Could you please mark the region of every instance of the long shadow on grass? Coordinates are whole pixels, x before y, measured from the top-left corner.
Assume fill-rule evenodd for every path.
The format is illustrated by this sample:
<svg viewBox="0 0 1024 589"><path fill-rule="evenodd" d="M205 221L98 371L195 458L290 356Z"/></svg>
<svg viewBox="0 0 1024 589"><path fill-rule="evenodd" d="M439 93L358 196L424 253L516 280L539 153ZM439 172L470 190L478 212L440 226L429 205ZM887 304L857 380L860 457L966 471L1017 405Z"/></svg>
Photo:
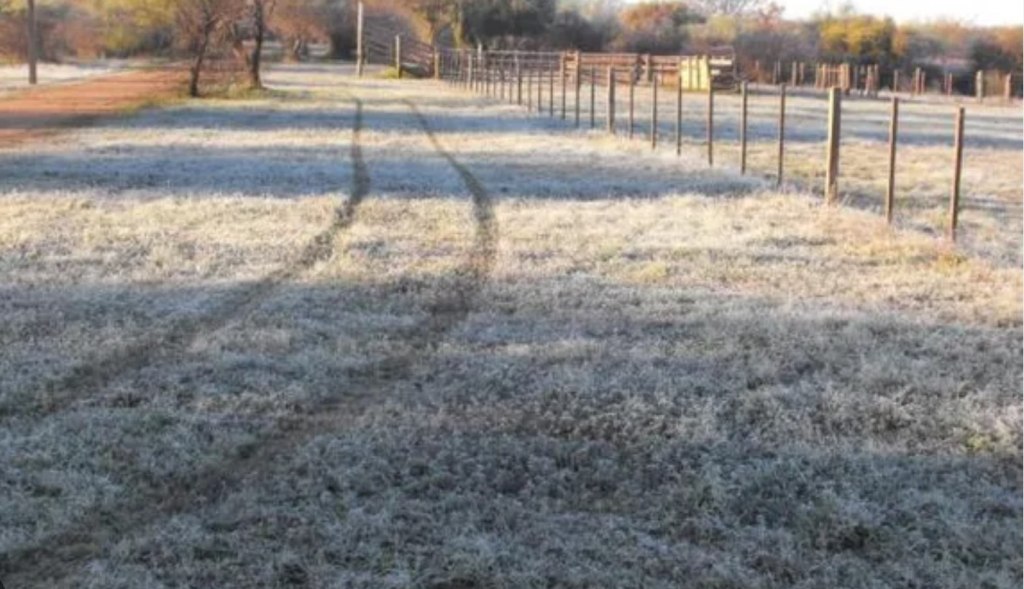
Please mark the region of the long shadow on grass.
<svg viewBox="0 0 1024 589"><path fill-rule="evenodd" d="M330 109L281 110L271 106L248 106L244 108L214 108L190 106L169 111L166 117L150 116L119 119L104 123L107 127L133 129L145 132L188 129L205 130L265 131L322 128ZM559 110L553 118L547 112L530 114L525 108L474 95L435 97L425 88L425 95L418 98L423 106L431 109L439 130L451 130L466 134L500 134L508 132L530 135L570 132L573 128L571 103L567 121L561 121ZM966 145L967 149L1002 149L1021 151L1021 119L970 113L967 120ZM916 112L908 105L901 114L900 145L910 147L951 145L953 128L951 114L930 110ZM889 119L884 104L879 104L878 112L857 110L846 113L843 120L843 140L886 143ZM823 143L826 139L827 125L823 110L797 105L788 109L787 141L794 143ZM777 117L774 103L754 103L748 122L748 137L753 141L772 141L777 135ZM688 141L701 142L706 136L704 100L699 96L688 96L684 101L683 137ZM382 132L399 131L408 127L400 102L384 98L373 101L377 106L375 129ZM716 107L716 138L729 141L738 139L738 111L734 97L726 97ZM674 103L661 103L659 133L667 140L675 136ZM638 103L636 132L642 142L650 127L650 104ZM620 134L626 131L626 105L621 105L618 111L618 127ZM600 104L596 114L598 128L603 130L606 112ZM496 117L494 108L503 104L505 109L519 115ZM581 129L589 129L589 109L582 112ZM272 111L275 116L259 118L262 111ZM364 90L365 82L357 85Z"/></svg>
<svg viewBox="0 0 1024 589"><path fill-rule="evenodd" d="M62 547L84 535L93 535L96 549L113 537L170 518L191 508L194 503L242 486L246 478L265 472L266 465L299 447L312 437L345 427L362 405L390 392L396 383L407 379L410 371L438 348L446 334L467 318L494 265L498 237L491 196L470 171L453 157L436 137L427 120L410 101L408 105L421 132L427 135L436 155L452 167L471 196L475 234L461 262L449 277L419 295L425 314L402 333L403 350L353 368L346 374L359 390L357 395L343 394L332 386L316 399L313 409L317 419L302 419L299 429L287 420L273 424L245 448L222 455L189 477L187 486L163 485L106 511L94 512L77 526L13 556L4 557L17 582L21 574L34 579L41 567L41 578L63 580L75 575L84 553L69 559ZM235 309L248 310L265 297L253 297L252 286L231 290L202 323L182 319L156 337L143 336L141 346L132 346L127 353L108 355L100 366L78 364L71 375L56 382L64 394L55 407L44 401L44 410L59 410L69 394L68 387L79 383L94 389L131 370L149 364L154 340L178 354L188 353L181 343L192 343L201 334L226 326L228 318L240 316ZM256 294L266 293L328 253L335 234L351 222L356 203L313 243L316 249L304 254L301 261L257 285ZM358 141L352 141L355 186L353 192L360 200L370 188ZM362 110L360 102L355 120L356 137L361 126Z"/></svg>
<svg viewBox="0 0 1024 589"><path fill-rule="evenodd" d="M236 148L221 148L188 145L140 146L121 144L68 153L41 153L0 155L0 192L50 192L61 196L80 191L87 197L139 199L187 195L198 198L233 198L239 196L289 198L336 193L346 189L345 176L339 176L337 161L345 156L345 146L303 147L271 144ZM480 175L496 194L508 197L591 200L600 199L647 198L689 192L717 195L741 194L757 189L759 183L725 171L679 168L661 163L652 169L612 153L597 160L591 153L565 154L556 161L541 152L506 153L461 151L458 158ZM431 149L406 144L396 151L401 135L384 143L363 146L377 192L412 199L448 194L460 190L459 179L431 158Z"/></svg>
<svg viewBox="0 0 1024 589"><path fill-rule="evenodd" d="M364 545L387 540L396 555L459 554L451 538L470 531L514 547L521 557L470 573L475 583L497 582L529 562L543 567L551 580L569 582L572 573L554 566L570 554L606 584L622 580L640 561L664 563L649 573L647 586L672 586L690 575L709 575L708 561L729 560L737 584L767 583L782 573L767 562L784 563L791 582L848 587L868 577L886 585L906 575L941 588L944 576L1015 578L1020 529L1019 429L978 431L978 425L1019 410L1020 328L969 327L809 307L710 292L610 283L578 276L491 284L479 292L476 307L445 329L443 343L428 337L429 362L379 363L373 357L382 345L416 350L416 321L432 315L429 293L444 293L466 278L456 273L421 282L405 279L286 287L226 333L219 346L199 347L98 394L84 411L11 423L12 440L24 436L30 452L59 452L73 482L80 469L121 489L67 528L53 530L33 547L15 546L0 559L5 578L42 583L88 557L148 568L157 576L177 574L150 559L154 549L176 553L175 568L238 574L237 545L312 554L327 546L340 555L330 566L379 574ZM223 548L212 558L159 531L170 513L198 517L207 541ZM40 304L53 309L120 298L115 289L58 294ZM323 417L325 399L362 398L343 419ZM202 462L177 464L160 449L195 443ZM322 534L325 546L284 544L307 525ZM280 331L287 346L254 348L249 334ZM417 573L444 576L445 556L418 560ZM6 474L10 481L30 481L39 465L25 461ZM66 499L51 490L23 509L47 510ZM187 301L216 297L216 293L184 289L160 295ZM626 539L611 549L605 540L610 520ZM388 397L364 398L373 381L388 383ZM344 500L347 517L338 520L324 494ZM265 398L279 410L251 410L253 399ZM237 468L259 455L260 469ZM138 292L132 304L146 307L146 292ZM154 535L139 537L141 525L153 526ZM126 548L114 558L109 551L122 540Z"/></svg>

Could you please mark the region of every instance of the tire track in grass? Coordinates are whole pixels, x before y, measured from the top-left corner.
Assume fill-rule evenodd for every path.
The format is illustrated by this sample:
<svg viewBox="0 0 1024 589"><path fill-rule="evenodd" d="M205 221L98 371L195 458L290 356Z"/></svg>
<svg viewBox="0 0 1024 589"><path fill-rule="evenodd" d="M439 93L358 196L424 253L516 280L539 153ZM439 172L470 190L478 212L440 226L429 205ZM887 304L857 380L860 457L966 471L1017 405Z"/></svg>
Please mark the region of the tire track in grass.
<svg viewBox="0 0 1024 589"><path fill-rule="evenodd" d="M133 344L102 356L88 359L76 365L68 373L42 384L42 394L33 394L31 398L14 398L0 405L0 415L33 412L54 413L65 408L76 400L94 393L117 378L131 371L140 369L160 358L188 348L200 335L217 331L233 320L248 313L271 295L278 287L302 274L318 262L328 259L333 252L333 240L354 222L357 209L370 190L370 177L362 154L363 102L353 96L355 107L350 154L353 175L350 196L336 209L332 223L309 242L295 259L253 284L237 287L214 303L213 309L201 316L179 319L169 330L146 336Z"/></svg>
<svg viewBox="0 0 1024 589"><path fill-rule="evenodd" d="M471 249L454 275L454 285L441 283L432 304L427 306L428 316L419 322L407 336L409 352L360 366L349 373L351 389L360 388L357 394L339 394L338 390L328 391L308 414L279 420L257 444L247 444L181 481L134 492L129 500L92 509L89 514L70 527L40 540L35 545L0 555L0 576L15 586L43 585L56 586L77 578L86 562L103 556L106 550L120 539L176 516L214 505L263 476L269 476L274 467L283 464L304 444L316 437L353 425L372 400L382 398L400 382L411 377L413 368L426 361L445 336L468 317L495 264L497 240L497 228L491 196L475 176L442 146L426 118L412 102L405 101L435 150L457 173L472 197L475 234ZM364 187L369 187L368 176L360 173Z"/></svg>

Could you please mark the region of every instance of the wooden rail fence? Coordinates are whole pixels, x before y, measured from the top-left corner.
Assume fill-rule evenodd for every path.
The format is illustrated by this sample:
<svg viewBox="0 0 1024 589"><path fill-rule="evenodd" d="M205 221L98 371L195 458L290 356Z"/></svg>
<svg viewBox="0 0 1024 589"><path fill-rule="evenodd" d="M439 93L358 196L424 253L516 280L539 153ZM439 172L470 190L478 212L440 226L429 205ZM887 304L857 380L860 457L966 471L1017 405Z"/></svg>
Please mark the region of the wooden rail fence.
<svg viewBox="0 0 1024 589"><path fill-rule="evenodd" d="M572 118L576 127L580 127L585 101L590 129L598 128L597 89L602 86L605 99L603 126L608 134L618 133L619 95L627 101L627 137L635 135L637 89L644 86L643 70L639 74L632 61L621 69L622 56L612 56L603 68L591 63L578 54L506 51L441 51L437 53L437 78L496 99L518 104L538 113L551 117ZM709 166L715 166L715 96L720 92L713 83L696 90L691 89L687 79L688 57L677 57L674 76L665 60L657 62L651 70L651 78L644 91L650 96L650 129L646 135L652 148L657 148L660 138L659 90L672 84L675 95L675 141L677 156L682 154L683 121L685 93L706 96L706 158ZM832 67L823 73L835 84L828 89L827 139L823 190L825 202L831 206L840 202L840 186L843 98L849 90L842 81L853 79L852 68ZM954 122L954 152L947 233L950 240L956 241L960 206L960 181L962 174L964 108L959 107ZM881 208L887 222L892 223L895 208L899 99L893 95L889 125L888 175ZM783 81L778 88L778 112L775 181L781 187L785 174L786 104L788 83ZM747 129L750 98L749 83L741 80L739 91L739 172L748 173L747 159L748 141ZM879 78L877 68L864 68L867 88L877 91Z"/></svg>
<svg viewBox="0 0 1024 589"><path fill-rule="evenodd" d="M361 2L357 30L357 72L362 76L364 63L391 64L400 78L405 72L436 78L495 99L510 102L541 114L545 112L545 90L548 116L568 120L571 101L573 125L580 127L584 86L589 98L589 127L597 128L596 90L603 85L606 98L605 126L607 133L616 134L618 87L625 86L628 105L627 136L635 136L637 86L647 87L651 97L651 126L648 135L652 149L657 148L659 137L659 87L673 87L676 93L675 126L677 156L682 154L684 92L706 94L706 154L708 166L714 166L715 114L715 92L740 91L739 172L747 174L747 132L750 80L763 85L765 77L761 62L754 61L753 76L739 75L735 57L729 49L705 55L659 56L649 54L468 50L432 47L394 30L394 26L364 18ZM877 99L883 84L883 72L877 64L816 64L810 81L805 63L790 62L787 77L782 62L773 64L770 82L779 88L776 167L776 184L782 187L785 174L786 109L787 88L813 84L814 89L827 91L828 105L826 156L824 167L824 195L826 204L839 203L842 96L854 94ZM927 72L917 67L909 76L898 70L889 71L890 110L887 184L882 207L886 221L891 224L894 215L900 92L907 91L912 98L929 92ZM964 76L946 72L939 83L939 92L951 97L967 86L979 102L994 94L993 87L1001 86L999 96L1007 102L1020 95L1020 75L976 71L970 85L964 84ZM954 151L947 234L951 242L957 239L962 171L965 109L959 105L954 122Z"/></svg>

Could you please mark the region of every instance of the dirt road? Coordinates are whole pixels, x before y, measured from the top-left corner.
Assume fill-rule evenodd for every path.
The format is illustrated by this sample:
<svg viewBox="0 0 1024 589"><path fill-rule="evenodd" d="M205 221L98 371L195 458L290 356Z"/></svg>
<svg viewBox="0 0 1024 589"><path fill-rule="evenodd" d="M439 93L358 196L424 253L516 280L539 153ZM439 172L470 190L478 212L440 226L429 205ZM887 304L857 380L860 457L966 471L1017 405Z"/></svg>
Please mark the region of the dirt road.
<svg viewBox="0 0 1024 589"><path fill-rule="evenodd" d="M30 89L0 99L0 149L50 135L70 127L85 125L101 117L113 115L178 95L184 83L184 72L168 68L133 71L98 77L76 83Z"/></svg>

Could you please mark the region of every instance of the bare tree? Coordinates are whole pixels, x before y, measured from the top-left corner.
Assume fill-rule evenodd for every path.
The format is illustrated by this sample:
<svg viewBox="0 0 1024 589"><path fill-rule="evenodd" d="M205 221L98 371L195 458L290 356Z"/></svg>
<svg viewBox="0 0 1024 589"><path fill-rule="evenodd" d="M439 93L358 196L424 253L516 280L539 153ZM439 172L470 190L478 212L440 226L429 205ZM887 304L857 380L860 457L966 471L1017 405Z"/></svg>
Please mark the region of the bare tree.
<svg viewBox="0 0 1024 589"><path fill-rule="evenodd" d="M180 38L191 57L189 88L189 95L196 98L199 94L199 78L211 47L219 41L238 12L239 5L238 0L179 0L175 15L176 23Z"/></svg>

